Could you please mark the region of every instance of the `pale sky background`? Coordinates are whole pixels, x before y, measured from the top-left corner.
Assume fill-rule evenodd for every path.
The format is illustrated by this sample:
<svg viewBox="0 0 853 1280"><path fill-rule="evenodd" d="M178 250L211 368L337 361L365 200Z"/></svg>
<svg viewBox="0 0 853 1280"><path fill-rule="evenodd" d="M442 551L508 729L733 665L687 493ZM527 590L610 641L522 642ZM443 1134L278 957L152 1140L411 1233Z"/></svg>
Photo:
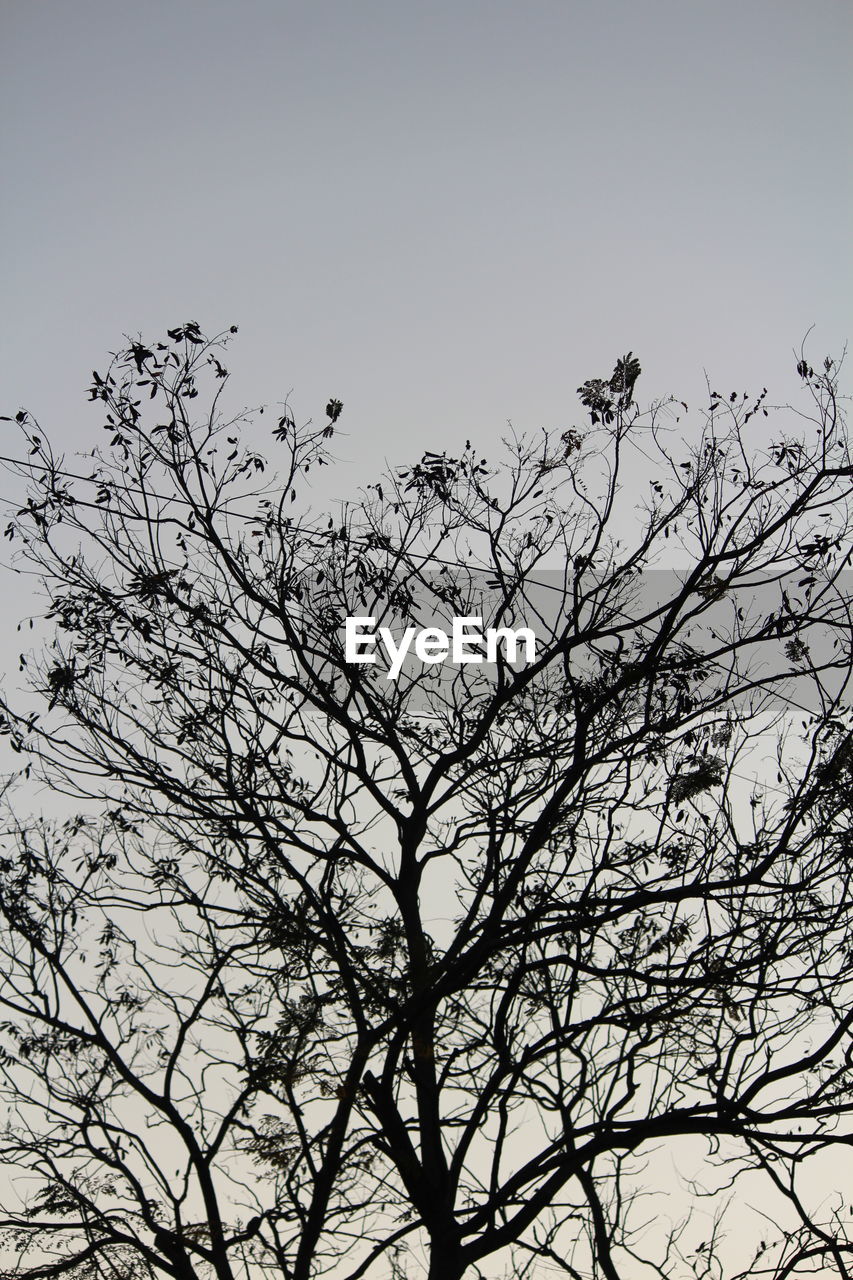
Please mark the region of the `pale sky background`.
<svg viewBox="0 0 853 1280"><path fill-rule="evenodd" d="M836 354L851 334L851 67L853 4L846 0L354 0L0 0L0 172L3 182L0 288L0 414L30 408L56 443L71 452L100 442L99 413L84 398L89 375L128 334L155 339L167 328L193 318L209 332L239 324L230 360L237 402L279 402L292 387L295 416L321 419L329 395L345 402L339 453L352 462L333 485L345 497L383 466L409 463L425 449L453 451L466 436L491 452L510 418L520 431L583 421L574 390L587 377L610 374L615 358L631 348L644 365L638 399L674 392L689 399L703 386L703 368L722 390L769 387L771 403L796 395L793 350L813 324L809 355ZM4 576L4 625L28 608L22 582L20 601Z"/></svg>
<svg viewBox="0 0 853 1280"><path fill-rule="evenodd" d="M88 377L128 333L152 337L189 318L210 332L237 322L241 331L229 360L240 402L279 401L292 388L296 417L320 417L330 394L342 398L349 440L338 446L356 473L337 477L342 497L386 459L399 466L428 448L452 450L466 436L493 445L510 417L521 431L583 420L574 389L631 347L645 368L637 396L697 390L705 367L723 387L770 388L778 400L795 393L792 351L813 323L812 359L838 350L851 330L850 82L853 8L849 0L438 0L428 5L409 0L144 0L1 0L2 237L0 413L30 407L51 436L72 450L99 440L99 417L83 396Z"/></svg>

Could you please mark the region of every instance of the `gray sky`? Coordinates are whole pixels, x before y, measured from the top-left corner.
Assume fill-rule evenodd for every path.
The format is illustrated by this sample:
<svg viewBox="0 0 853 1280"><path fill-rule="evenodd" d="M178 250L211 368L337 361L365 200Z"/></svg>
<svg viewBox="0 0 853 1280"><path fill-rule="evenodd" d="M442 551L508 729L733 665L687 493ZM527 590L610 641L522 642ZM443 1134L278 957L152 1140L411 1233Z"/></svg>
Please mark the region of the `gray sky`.
<svg viewBox="0 0 853 1280"><path fill-rule="evenodd" d="M582 420L573 389L585 378L609 372L617 355L632 347L645 367L640 395L695 391L706 368L723 387L770 387L782 399L794 388L792 350L813 323L812 358L837 350L850 333L850 59L853 7L843 0L529 0L358 0L145 0L1 0L0 89L4 189L0 398L5 413L25 403L68 448L87 447L101 435L82 388L125 333L156 336L168 326L194 318L210 331L238 322L241 332L230 361L241 402L278 401L292 388L296 417L321 416L328 395L341 397L355 475L337 477L341 495L383 459L402 465L426 447L451 450L466 435L487 446L512 422L521 430Z"/></svg>
<svg viewBox="0 0 853 1280"><path fill-rule="evenodd" d="M352 460L352 474L334 477L342 497L387 461L404 465L427 448L452 450L468 435L488 452L511 418L520 431L582 421L574 389L631 348L644 365L638 396L697 393L705 367L720 390L771 387L771 402L794 394L793 349L813 323L811 357L837 352L851 333L850 65L853 5L840 0L302 0L0 0L0 169L3 185L0 285L0 414L30 407L56 442L73 452L100 440L99 416L83 394L91 371L129 333L155 337L167 327L195 318L208 331L240 324L230 362L240 402L279 401L292 387L296 417L320 416L330 394L344 400L342 455Z"/></svg>

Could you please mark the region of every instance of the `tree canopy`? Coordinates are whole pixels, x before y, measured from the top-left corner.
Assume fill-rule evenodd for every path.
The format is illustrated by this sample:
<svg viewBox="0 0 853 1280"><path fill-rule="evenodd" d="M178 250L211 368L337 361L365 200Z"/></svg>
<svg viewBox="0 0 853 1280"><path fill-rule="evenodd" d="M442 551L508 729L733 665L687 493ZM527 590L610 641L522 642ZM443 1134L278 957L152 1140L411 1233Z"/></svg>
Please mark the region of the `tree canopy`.
<svg viewBox="0 0 853 1280"><path fill-rule="evenodd" d="M3 1275L307 1280L311 1277L632 1277L850 1275L853 1239L846 1201L810 1197L811 1170L849 1153L853 1040L852 934L851 463L835 364L799 362L803 407L770 410L766 394L710 394L697 416L681 402L636 403L640 364L632 352L579 389L584 422L508 439L496 458L472 446L420 456L329 511L312 512L309 485L320 468L333 466L344 405L332 397L321 425L227 409L226 334L210 339L189 323L155 343L131 342L90 385L109 440L80 463L54 451L40 425L21 410L27 492L6 529L19 567L35 574L44 594L41 651L21 656L33 697L5 694L2 727L27 774L84 801L70 818L8 816L0 882L0 1086L6 1105L0 1150L17 1183L1 1215ZM536 659L404 664L399 676L345 658L343 621L359 615L396 631L468 618L536 630ZM766 1181L776 1216L753 1251L732 1263L713 1225L703 1240L687 1219L704 1192L738 1179ZM662 1162L699 1149L703 1181L660 1208Z"/></svg>

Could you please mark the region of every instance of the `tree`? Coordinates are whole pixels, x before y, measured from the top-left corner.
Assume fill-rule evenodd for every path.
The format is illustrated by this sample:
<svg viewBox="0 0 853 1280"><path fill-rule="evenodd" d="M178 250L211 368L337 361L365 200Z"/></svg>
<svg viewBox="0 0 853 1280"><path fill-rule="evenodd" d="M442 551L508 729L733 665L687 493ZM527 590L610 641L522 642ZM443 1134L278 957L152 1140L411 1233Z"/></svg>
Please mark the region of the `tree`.
<svg viewBox="0 0 853 1280"><path fill-rule="evenodd" d="M22 656L37 704L4 708L3 728L30 773L87 801L77 817L8 822L1 885L4 1155L24 1192L4 1216L7 1276L335 1277L537 1275L604 1277L720 1275L717 1236L698 1242L685 1222L647 1227L643 1196L661 1187L653 1154L703 1142L707 1180L763 1177L788 1207L743 1274L791 1275L809 1264L846 1277L853 1246L840 1206L813 1204L802 1183L822 1153L849 1151L853 1009L850 975L853 747L849 586L851 465L833 362L817 372L801 359L808 438L758 398L713 393L689 444L679 401L638 408L634 353L579 390L590 425L507 442L504 461L427 453L327 516L313 516L304 499L305 480L326 464L342 404L330 399L326 425L299 427L286 405L272 430L278 475L246 437L257 416L224 414L224 343L188 323L151 346L134 341L91 386L110 439L83 467L67 464L23 411L28 497L6 531L45 591L48 638L41 658ZM536 631L534 660L497 648L490 663L407 662L397 677L346 655L345 618L370 617L393 633L463 617ZM765 420L773 438L749 445Z"/></svg>

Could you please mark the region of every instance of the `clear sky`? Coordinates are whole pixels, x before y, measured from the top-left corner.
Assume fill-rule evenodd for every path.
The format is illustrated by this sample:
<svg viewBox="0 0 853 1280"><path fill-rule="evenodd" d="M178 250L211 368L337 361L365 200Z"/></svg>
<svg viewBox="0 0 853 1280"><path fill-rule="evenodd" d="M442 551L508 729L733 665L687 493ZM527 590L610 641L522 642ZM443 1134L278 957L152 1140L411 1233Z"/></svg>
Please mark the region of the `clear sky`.
<svg viewBox="0 0 853 1280"><path fill-rule="evenodd" d="M0 0L0 258L0 414L30 407L54 440L70 452L100 440L99 415L84 399L89 374L128 333L154 338L166 328L194 318L208 331L240 325L230 362L240 402L276 402L290 390L297 418L321 418L329 395L344 400L342 453L353 472L334 477L341 497L387 462L402 466L427 449L452 451L467 436L489 451L510 418L519 431L582 421L574 389L632 348L644 367L638 399L672 391L690 398L707 372L722 390L771 387L771 402L795 394L793 349L812 325L811 357L837 352L851 333L851 65L853 4L844 0L234 0ZM4 619L15 617L4 578Z"/></svg>
<svg viewBox="0 0 853 1280"><path fill-rule="evenodd" d="M354 475L338 477L342 495L384 458L401 465L426 448L451 450L466 435L487 446L512 422L520 430L581 419L573 389L585 378L610 372L616 356L631 347L645 368L638 394L692 393L706 369L724 387L770 387L782 399L794 388L792 350L813 323L812 357L838 350L851 331L850 63L853 8L848 0L452 0L144 0L0 0L3 232L0 413L26 404L69 449L87 447L101 434L82 393L88 376L127 333L150 336L189 318L208 330L241 325L231 364L241 402L278 401L292 388L297 417L320 416L329 394L342 398Z"/></svg>

